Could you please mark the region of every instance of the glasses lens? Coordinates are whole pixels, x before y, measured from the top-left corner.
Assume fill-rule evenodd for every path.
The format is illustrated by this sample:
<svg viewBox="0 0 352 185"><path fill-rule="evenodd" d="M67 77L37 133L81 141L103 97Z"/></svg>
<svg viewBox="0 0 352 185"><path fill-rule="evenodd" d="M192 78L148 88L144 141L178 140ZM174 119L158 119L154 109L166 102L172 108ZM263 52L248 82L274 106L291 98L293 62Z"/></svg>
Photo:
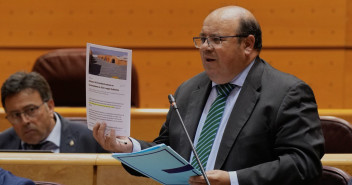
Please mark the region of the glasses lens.
<svg viewBox="0 0 352 185"><path fill-rule="evenodd" d="M21 113L19 112L13 112L15 113L10 113L9 116L8 114L6 118L12 123L18 123L21 118Z"/></svg>
<svg viewBox="0 0 352 185"><path fill-rule="evenodd" d="M32 106L28 108L27 108L22 112L14 112L7 115L6 117L11 123L16 124L22 121L22 116L20 115L24 114L24 116L28 119L36 117L38 115L40 106L42 106L44 103L39 106Z"/></svg>
<svg viewBox="0 0 352 185"><path fill-rule="evenodd" d="M194 37L196 38L193 38L194 43L196 48L200 48L203 43L205 42L206 38L198 37Z"/></svg>
<svg viewBox="0 0 352 185"><path fill-rule="evenodd" d="M25 110L24 109L24 114L30 117L35 117L38 111L39 106L38 108L38 106L33 107L35 106L29 108Z"/></svg>
<svg viewBox="0 0 352 185"><path fill-rule="evenodd" d="M221 39L218 37L209 37L208 39L211 43L212 44L217 45L221 44Z"/></svg>

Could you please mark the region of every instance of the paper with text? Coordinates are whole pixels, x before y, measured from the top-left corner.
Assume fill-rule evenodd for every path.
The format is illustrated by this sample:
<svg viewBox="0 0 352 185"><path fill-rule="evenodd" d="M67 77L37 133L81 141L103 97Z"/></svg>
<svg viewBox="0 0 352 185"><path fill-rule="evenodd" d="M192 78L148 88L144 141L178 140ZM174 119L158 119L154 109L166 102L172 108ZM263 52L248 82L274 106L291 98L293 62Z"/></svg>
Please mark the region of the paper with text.
<svg viewBox="0 0 352 185"><path fill-rule="evenodd" d="M132 55L132 50L104 46L87 43L86 64L86 103L88 128L92 129L97 122L104 122L108 125L106 130L115 129L117 136L130 136L130 119L131 97L131 77Z"/></svg>

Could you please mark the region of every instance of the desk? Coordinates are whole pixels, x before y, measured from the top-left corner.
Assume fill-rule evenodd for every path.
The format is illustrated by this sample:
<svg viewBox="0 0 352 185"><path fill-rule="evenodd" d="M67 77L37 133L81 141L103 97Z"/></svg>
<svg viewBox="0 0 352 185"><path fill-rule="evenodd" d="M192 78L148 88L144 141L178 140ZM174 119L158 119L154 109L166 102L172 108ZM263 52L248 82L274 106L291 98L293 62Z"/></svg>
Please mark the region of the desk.
<svg viewBox="0 0 352 185"><path fill-rule="evenodd" d="M48 181L60 183L66 185L95 185L95 165L97 154L52 154L38 153L0 153L0 167L11 172L15 175L31 179L35 181Z"/></svg>
<svg viewBox="0 0 352 185"><path fill-rule="evenodd" d="M352 154L325 154L322 160L323 165L332 166L339 168L345 171L351 175L352 175Z"/></svg>
<svg viewBox="0 0 352 185"><path fill-rule="evenodd" d="M138 177L128 174L123 168L120 162L110 156L112 154L75 154L29 153L0 153L0 167L13 173L18 176L28 178L37 181L48 181L60 183L67 185L110 185L114 184L133 185L137 184L140 185L158 185L160 184L151 179L143 177Z"/></svg>
<svg viewBox="0 0 352 185"><path fill-rule="evenodd" d="M136 177L129 174L124 170L120 162L112 158L110 154L56 154L34 153L0 153L0 167L11 172L16 175L38 181L50 181L60 183L67 185L109 185L113 184L136 185L155 185L160 184L150 179L143 177ZM326 154L322 159L323 165L334 166L352 174L352 154Z"/></svg>

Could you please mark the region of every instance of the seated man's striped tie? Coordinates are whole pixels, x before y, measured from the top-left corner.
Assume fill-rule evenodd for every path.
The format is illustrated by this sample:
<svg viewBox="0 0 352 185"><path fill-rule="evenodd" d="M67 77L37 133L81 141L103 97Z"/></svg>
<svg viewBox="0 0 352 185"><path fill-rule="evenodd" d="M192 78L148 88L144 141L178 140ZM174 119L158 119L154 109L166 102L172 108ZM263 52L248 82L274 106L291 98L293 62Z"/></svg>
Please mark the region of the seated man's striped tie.
<svg viewBox="0 0 352 185"><path fill-rule="evenodd" d="M198 141L196 147L196 151L202 164L205 169L208 159L214 140L217 133L218 128L221 121L225 106L226 102L226 100L231 91L234 89L235 85L227 83L228 84L217 85L216 87L217 93L217 97L212 104L209 111L204 124ZM195 157L193 157L191 164L196 168L200 170L200 168Z"/></svg>

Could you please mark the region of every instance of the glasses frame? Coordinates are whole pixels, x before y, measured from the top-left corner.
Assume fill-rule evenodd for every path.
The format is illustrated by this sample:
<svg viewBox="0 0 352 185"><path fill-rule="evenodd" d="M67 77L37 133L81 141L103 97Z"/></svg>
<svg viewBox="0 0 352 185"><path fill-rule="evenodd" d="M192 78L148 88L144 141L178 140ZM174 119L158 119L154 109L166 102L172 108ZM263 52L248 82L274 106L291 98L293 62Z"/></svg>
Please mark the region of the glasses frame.
<svg viewBox="0 0 352 185"><path fill-rule="evenodd" d="M26 118L31 120L31 119L35 118L38 114L39 112L40 114L39 110L41 106L47 103L48 102L44 102L39 105L33 105L33 107L26 108L26 109L20 112L13 113L14 114L18 114L18 116L16 115L18 117L10 116L12 114L7 114L5 118L11 123L15 125L19 123L23 120L22 115L23 114ZM34 114L33 116L32 114L32 116L28 114L28 110L31 110L29 109L35 109L33 110ZM15 118L10 118L13 117Z"/></svg>
<svg viewBox="0 0 352 185"><path fill-rule="evenodd" d="M213 43L208 40L210 38L219 38L220 43L215 45L221 45L223 40L221 39L226 38L241 37L247 37L250 35L246 34L248 35L242 34L238 34L240 35L224 36L216 36L200 37L193 37L193 40L195 47L199 49L206 41L208 44L208 46L213 47L214 47ZM198 47L196 41L198 38L201 42L202 37L203 38L206 40L199 46Z"/></svg>

